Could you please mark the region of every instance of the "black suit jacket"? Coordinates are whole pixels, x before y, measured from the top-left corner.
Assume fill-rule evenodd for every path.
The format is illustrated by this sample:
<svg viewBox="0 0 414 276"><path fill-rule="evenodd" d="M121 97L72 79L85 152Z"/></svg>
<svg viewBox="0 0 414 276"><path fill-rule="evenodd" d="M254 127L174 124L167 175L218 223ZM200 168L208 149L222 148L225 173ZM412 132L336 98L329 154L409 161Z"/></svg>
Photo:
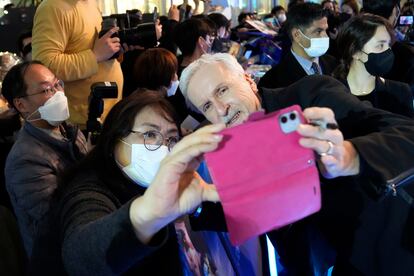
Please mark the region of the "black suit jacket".
<svg viewBox="0 0 414 276"><path fill-rule="evenodd" d="M409 205L401 196L384 195L387 190L387 180L394 179L414 168L414 122L408 118L377 109L371 108L351 95L343 84L333 78L325 76L308 76L285 89L263 89L263 107L269 112L297 104L304 108L315 106L331 108L345 139L353 144L360 157L361 171L357 177L341 177L331 180L321 178L322 186L322 208L320 212L281 230L270 233L271 240L275 243L283 262L298 275L305 275L313 265L310 257L313 245L309 237L315 233L308 230L317 230L339 254L335 267L342 275L411 275L414 270L414 239L412 235L414 228L414 204ZM404 189L412 196L414 195L414 182L409 180ZM326 252L319 251L320 256Z"/></svg>
<svg viewBox="0 0 414 276"><path fill-rule="evenodd" d="M301 79L307 75L305 71L293 55L291 51L289 50L279 64L278 64L268 71L260 80L258 84L259 89L264 88L273 88L286 87L292 84ZM319 64L321 68L324 75L330 75L338 64L335 58L329 55L324 55L319 58Z"/></svg>

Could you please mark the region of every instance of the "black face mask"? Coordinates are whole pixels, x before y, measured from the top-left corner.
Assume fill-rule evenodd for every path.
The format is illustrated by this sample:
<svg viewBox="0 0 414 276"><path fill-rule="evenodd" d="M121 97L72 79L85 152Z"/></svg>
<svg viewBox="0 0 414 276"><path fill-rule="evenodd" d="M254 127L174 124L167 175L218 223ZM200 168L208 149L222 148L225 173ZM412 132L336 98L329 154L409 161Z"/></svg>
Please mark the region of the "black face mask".
<svg viewBox="0 0 414 276"><path fill-rule="evenodd" d="M393 65L394 61L394 55L391 49L389 49L381 53L370 53L368 54L364 52L364 53L368 55L368 59L364 64L366 69L368 73L374 76L383 76L387 74L391 69Z"/></svg>

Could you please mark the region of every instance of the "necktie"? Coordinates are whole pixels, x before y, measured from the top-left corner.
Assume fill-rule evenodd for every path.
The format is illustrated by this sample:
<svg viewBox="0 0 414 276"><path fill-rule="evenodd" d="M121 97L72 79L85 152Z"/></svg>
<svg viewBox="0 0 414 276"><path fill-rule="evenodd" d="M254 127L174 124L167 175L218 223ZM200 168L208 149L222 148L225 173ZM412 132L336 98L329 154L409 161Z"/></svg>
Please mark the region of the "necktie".
<svg viewBox="0 0 414 276"><path fill-rule="evenodd" d="M314 74L318 75L322 75L322 74L321 70L319 66L316 62L312 62L312 66L311 67L314 72Z"/></svg>

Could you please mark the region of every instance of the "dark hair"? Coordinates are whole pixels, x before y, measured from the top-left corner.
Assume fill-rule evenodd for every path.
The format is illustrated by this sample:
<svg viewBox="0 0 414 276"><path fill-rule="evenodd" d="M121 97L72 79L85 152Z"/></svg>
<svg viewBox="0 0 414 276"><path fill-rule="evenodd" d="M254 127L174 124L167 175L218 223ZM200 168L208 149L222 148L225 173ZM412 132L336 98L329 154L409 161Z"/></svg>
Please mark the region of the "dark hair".
<svg viewBox="0 0 414 276"><path fill-rule="evenodd" d="M225 27L226 29L230 27L230 23L231 23L223 14L219 13L212 13L208 15L208 18L215 23L217 29L222 28L220 27Z"/></svg>
<svg viewBox="0 0 414 276"><path fill-rule="evenodd" d="M278 6L273 7L271 11L272 16L273 15L277 15L275 14L280 11L285 11L285 10L282 6L278 5Z"/></svg>
<svg viewBox="0 0 414 276"><path fill-rule="evenodd" d="M358 15L359 13L359 7L357 2L355 1L357 0L344 0L341 5L341 7L344 5L348 5L353 11L354 15Z"/></svg>
<svg viewBox="0 0 414 276"><path fill-rule="evenodd" d="M92 170L105 180L109 176L120 174L122 170L119 170L114 157L115 148L120 139L129 135L134 125L136 115L140 113L145 107L152 107L168 121L176 124L179 134L181 135L180 129L178 124L177 117L173 108L166 98L162 96L159 92L146 89L141 89L124 98L113 107L108 114L103 124L102 130L99 137L96 146L87 154L88 155L73 167L68 169L62 177L63 183L60 189L64 190L69 183L80 173ZM112 183L108 181L104 183L109 187L111 191L117 191L121 193L127 188L121 186L120 183Z"/></svg>
<svg viewBox="0 0 414 276"><path fill-rule="evenodd" d="M331 0L325 0L321 2L321 3L322 9L326 3L332 3L334 6L334 2Z"/></svg>
<svg viewBox="0 0 414 276"><path fill-rule="evenodd" d="M328 13L324 10L320 4L308 3L299 4L295 5L290 9L288 11L287 15L287 19L285 23L285 27L289 36L293 41L291 32L293 28L298 28L303 31L312 25L313 22L321 19L328 16Z"/></svg>
<svg viewBox="0 0 414 276"><path fill-rule="evenodd" d="M27 38L31 38L32 36L32 31L30 30L22 32L20 35L19 35L17 43L18 43L17 47L18 45L19 55L21 51L22 54L23 52L23 48L24 48L23 44L23 40Z"/></svg>
<svg viewBox="0 0 414 276"><path fill-rule="evenodd" d="M174 54L167 50L162 48L153 48L145 51L138 57L135 63L133 72L134 80L135 84L137 88L145 88L153 90L159 90L163 86L168 88L174 76L178 70L178 64L177 59Z"/></svg>
<svg viewBox="0 0 414 276"><path fill-rule="evenodd" d="M250 16L250 13L241 12L238 16L238 23L241 24L242 24L245 19L249 16Z"/></svg>
<svg viewBox="0 0 414 276"><path fill-rule="evenodd" d="M363 0L363 10L365 13L369 13L384 17L384 18L388 19L392 14L392 12L395 6L399 5L400 1L401 0Z"/></svg>
<svg viewBox="0 0 414 276"><path fill-rule="evenodd" d="M302 4L306 1L302 0L289 0L288 8L288 12L293 6L300 4Z"/></svg>
<svg viewBox="0 0 414 276"><path fill-rule="evenodd" d="M26 61L22 63L18 64L14 66L9 70L5 76L3 81L1 90L2 94L6 99L10 106L12 106L15 108L13 101L16 98L26 96L27 85L24 80L25 74L30 65L36 64L43 65L40 61L32 60L34 61Z"/></svg>
<svg viewBox="0 0 414 276"><path fill-rule="evenodd" d="M183 56L188 56L192 55L196 48L199 37L203 37L205 39L207 35L211 35L214 31L205 20L196 18L191 18L187 20L178 24L174 31L174 38L175 42L179 48Z"/></svg>
<svg viewBox="0 0 414 276"><path fill-rule="evenodd" d="M338 53L341 63L335 70L333 74L335 77L345 79L349 72L350 66L352 62L354 54L362 50L364 46L375 34L379 26L384 26L393 38L392 28L386 19L377 15L367 14L363 14L361 15L355 16L348 20L339 31L336 42L338 46Z"/></svg>

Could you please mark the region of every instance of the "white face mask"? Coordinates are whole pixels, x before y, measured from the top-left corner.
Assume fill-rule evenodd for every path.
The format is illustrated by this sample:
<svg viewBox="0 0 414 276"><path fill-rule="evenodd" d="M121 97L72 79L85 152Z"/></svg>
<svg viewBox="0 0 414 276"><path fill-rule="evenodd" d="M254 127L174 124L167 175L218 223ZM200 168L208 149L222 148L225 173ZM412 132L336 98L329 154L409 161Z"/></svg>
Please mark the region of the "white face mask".
<svg viewBox="0 0 414 276"><path fill-rule="evenodd" d="M277 16L277 20L281 23L285 22L287 18L285 13L282 13Z"/></svg>
<svg viewBox="0 0 414 276"><path fill-rule="evenodd" d="M132 180L137 184L143 187L147 188L153 180L159 168L161 162L169 153L168 146L163 145L155 151L151 151L146 148L144 144L130 144L122 140L120 140L124 143L131 146L131 161L129 165L122 168L122 171Z"/></svg>
<svg viewBox="0 0 414 276"><path fill-rule="evenodd" d="M175 95L176 92L179 85L179 80L174 80L176 81L172 81L170 86L167 91L167 96L169 97Z"/></svg>
<svg viewBox="0 0 414 276"><path fill-rule="evenodd" d="M307 54L308 56L313 57L319 57L325 54L329 48L329 37L317 38L310 38L305 35L301 30L299 30L303 36L309 40L310 40L310 46L309 48L305 48L302 44L298 43L304 50Z"/></svg>
<svg viewBox="0 0 414 276"><path fill-rule="evenodd" d="M36 111L29 115L25 120L29 122L36 121L43 119L53 126L57 126L66 120L70 117L67 98L63 91L58 91L41 106ZM37 111L40 115L40 118L34 119L30 119Z"/></svg>

